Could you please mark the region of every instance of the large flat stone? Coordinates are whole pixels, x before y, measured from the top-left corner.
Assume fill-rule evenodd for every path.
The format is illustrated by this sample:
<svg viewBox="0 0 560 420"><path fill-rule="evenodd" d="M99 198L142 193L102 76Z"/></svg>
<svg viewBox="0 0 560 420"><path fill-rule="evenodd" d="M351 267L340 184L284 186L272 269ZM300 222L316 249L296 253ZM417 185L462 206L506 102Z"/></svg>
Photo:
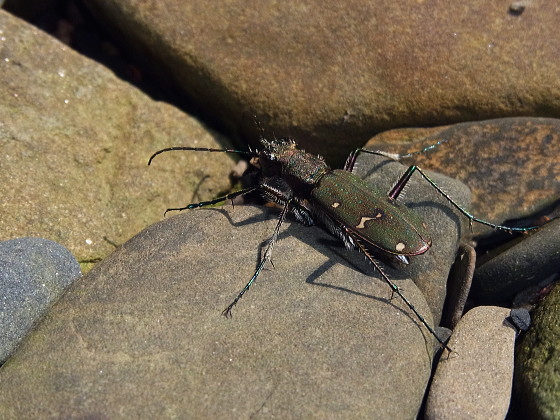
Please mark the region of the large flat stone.
<svg viewBox="0 0 560 420"><path fill-rule="evenodd" d="M144 230L113 253L73 286L0 371L0 417L160 417L164 416L285 418L370 417L413 418L418 412L430 374L434 339L398 297L391 298L391 291L359 252L345 250L339 242L319 228L286 223L274 250L274 269L270 264L234 309L231 321L219 315L253 274L257 260L257 246L272 235L278 211L239 206L220 209L199 209L169 218ZM416 280L431 298L441 295L458 240L459 218L435 196L429 184L417 189L411 187L404 200L425 217L435 244L426 254L418 257L404 270L384 269L428 322L432 323L432 313L443 301L429 303L412 280ZM402 172L403 166L381 160L371 168L362 161L361 168L369 167L382 192L394 183L394 172ZM453 192L469 193L459 184Z"/></svg>
<svg viewBox="0 0 560 420"><path fill-rule="evenodd" d="M395 127L429 126L507 116L527 115L552 116L560 111L560 72L557 48L560 37L557 9L543 3L529 2L522 13L511 13L506 3L477 0L450 7L446 0L423 3L412 0L365 2L361 1L327 2L317 0L274 2L236 0L210 5L204 1L173 1L89 0L84 3L132 50L136 50L138 59L150 64L163 83L178 87L210 116L234 131L241 129L256 138L254 127L243 117L255 112L267 128L278 135L294 134L307 149L341 161L339 149L360 145L374 133Z"/></svg>
<svg viewBox="0 0 560 420"><path fill-rule="evenodd" d="M199 123L168 104L157 102L128 84L121 81L108 69L81 55L45 33L0 9L0 148L1 152L0 189L0 236L4 239L32 236L53 240L67 247L81 263L98 261L146 226L160 219L165 208L185 205L189 202L211 197L230 187L227 177L234 162L226 154L180 153L159 158L151 168L147 166L148 157L160 148L176 145L219 147L216 135L208 131Z"/></svg>

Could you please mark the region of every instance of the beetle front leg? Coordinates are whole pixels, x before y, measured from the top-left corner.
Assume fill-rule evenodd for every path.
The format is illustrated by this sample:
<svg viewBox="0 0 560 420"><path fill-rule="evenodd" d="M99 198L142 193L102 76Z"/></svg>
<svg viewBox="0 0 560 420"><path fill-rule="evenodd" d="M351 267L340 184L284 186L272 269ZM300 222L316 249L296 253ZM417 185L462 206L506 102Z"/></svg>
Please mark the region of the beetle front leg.
<svg viewBox="0 0 560 420"><path fill-rule="evenodd" d="M263 256L259 262L253 275L249 281L233 301L222 313L225 317L232 317L231 312L233 308L259 276L267 261L272 262L272 255L273 249L278 239L280 229L288 213L293 213L298 220L303 224L309 226L314 224L309 211L298 203L297 199L293 194L292 190L285 180L279 177L271 177L263 181L258 187L266 200L277 203L283 206L281 211L273 234L268 243Z"/></svg>
<svg viewBox="0 0 560 420"><path fill-rule="evenodd" d="M226 200L232 200L236 197L245 195L250 193L256 190L259 186L253 186L242 190L234 192L218 198L212 200L195 203L188 204L187 206L179 208L169 208L164 212L164 216L171 211L178 211L189 210L202 207L213 205Z"/></svg>
<svg viewBox="0 0 560 420"><path fill-rule="evenodd" d="M294 196L293 191L289 184L282 178L278 177L271 177L266 179L259 186L262 195L265 200L279 204L283 206L290 201L290 206L289 211L295 216L297 221L307 227L315 225L311 212L304 204L301 200Z"/></svg>
<svg viewBox="0 0 560 420"><path fill-rule="evenodd" d="M261 272L267 260L271 260L273 248L277 241L281 225L283 223L291 205L291 198L285 204L281 212L273 234L269 241L263 256L258 265L253 275L249 281L233 301L222 313L225 317L230 317L232 316L231 312L233 308L247 291L257 278Z"/></svg>

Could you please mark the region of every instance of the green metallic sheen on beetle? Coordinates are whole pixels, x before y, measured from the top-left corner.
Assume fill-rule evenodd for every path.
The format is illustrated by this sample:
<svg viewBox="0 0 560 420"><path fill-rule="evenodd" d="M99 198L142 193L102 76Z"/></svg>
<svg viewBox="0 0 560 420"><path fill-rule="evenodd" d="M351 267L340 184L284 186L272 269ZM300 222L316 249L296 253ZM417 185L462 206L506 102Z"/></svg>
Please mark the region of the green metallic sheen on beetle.
<svg viewBox="0 0 560 420"><path fill-rule="evenodd" d="M412 256L421 254L427 251L431 245L430 236L422 219L418 214L396 200L392 199L352 173L344 170L333 170L323 175L311 193L315 206L319 207L331 217L348 228L370 245L374 246L380 250L391 254Z"/></svg>

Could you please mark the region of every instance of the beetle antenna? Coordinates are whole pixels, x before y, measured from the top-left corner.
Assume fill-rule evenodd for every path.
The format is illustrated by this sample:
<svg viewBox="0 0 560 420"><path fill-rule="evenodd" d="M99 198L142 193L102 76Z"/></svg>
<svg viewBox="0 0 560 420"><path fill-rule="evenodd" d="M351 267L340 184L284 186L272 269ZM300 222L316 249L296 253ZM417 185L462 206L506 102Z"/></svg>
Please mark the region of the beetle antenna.
<svg viewBox="0 0 560 420"><path fill-rule="evenodd" d="M246 151L231 149L220 149L206 148L196 147L178 146L176 147L171 147L160 150L156 152L149 158L148 165L150 165L154 158L158 155L166 152L180 150L194 151L211 152L218 152L233 153L251 156L252 157L256 157L259 155L254 152Z"/></svg>
<svg viewBox="0 0 560 420"><path fill-rule="evenodd" d="M259 141L265 140L264 131L264 129L261 124L256 115L253 115L254 122L259 132Z"/></svg>

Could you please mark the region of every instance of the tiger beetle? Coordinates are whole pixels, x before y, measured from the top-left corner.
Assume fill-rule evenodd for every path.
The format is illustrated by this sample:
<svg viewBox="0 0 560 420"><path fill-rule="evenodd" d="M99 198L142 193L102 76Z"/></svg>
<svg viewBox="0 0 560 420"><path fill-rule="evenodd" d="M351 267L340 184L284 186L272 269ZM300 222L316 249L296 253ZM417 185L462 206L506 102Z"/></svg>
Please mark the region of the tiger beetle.
<svg viewBox="0 0 560 420"><path fill-rule="evenodd" d="M267 261L271 260L272 252L282 225L289 213L305 226L322 225L332 234L342 240L347 248L361 251L389 286L394 294L398 295L441 346L451 352L451 350L405 296L400 289L383 271L380 264L374 257L387 261L408 264L410 257L424 254L431 247L431 239L426 225L418 214L400 202L398 198L414 173L418 173L441 195L469 220L469 226L476 222L507 232L526 232L538 227L507 227L476 218L460 206L431 179L422 169L415 165L410 166L387 193L380 192L352 172L359 153L368 153L398 160L431 150L443 142L438 142L419 151L402 155L358 148L349 155L343 169L331 169L321 156L316 156L297 148L295 140L291 136L269 141L264 138L263 131L259 124L262 150L249 151L181 146L162 149L152 155L148 161L148 165L161 153L178 150L233 153L251 157L250 162L258 171L260 181L249 187L212 200L189 204L184 207L167 209L166 212L188 210L212 205L257 191L269 202L277 203L281 208L277 223L271 237L252 277L222 314L229 318L233 308L259 276Z"/></svg>

